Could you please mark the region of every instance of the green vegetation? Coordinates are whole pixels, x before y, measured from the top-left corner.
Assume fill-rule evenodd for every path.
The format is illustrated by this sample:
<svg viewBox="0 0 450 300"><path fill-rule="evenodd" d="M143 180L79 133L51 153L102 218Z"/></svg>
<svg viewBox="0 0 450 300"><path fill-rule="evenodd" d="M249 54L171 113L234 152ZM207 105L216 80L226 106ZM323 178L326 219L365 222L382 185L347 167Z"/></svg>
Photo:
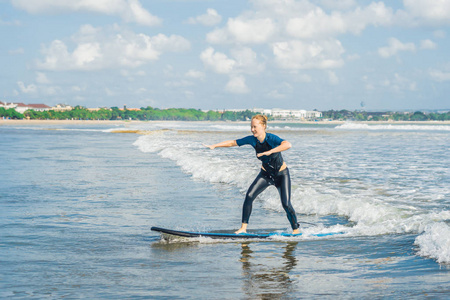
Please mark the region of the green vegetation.
<svg viewBox="0 0 450 300"><path fill-rule="evenodd" d="M0 117L3 117L11 119L23 119L24 116L16 111L14 108L6 109L4 107L0 107Z"/></svg>
<svg viewBox="0 0 450 300"><path fill-rule="evenodd" d="M77 106L69 111L40 111L28 110L23 114L18 113L13 109L7 110L0 108L0 117L4 117L14 119L21 119L25 118L47 120L144 120L169 120L192 121L201 121L205 120L214 121L227 120L234 121L243 120L243 121L251 119L252 116L256 114L250 111L235 112L227 111L223 113L214 111L202 112L204 111L193 109L161 109L149 107L143 108L139 110L134 110L120 109L116 107L108 108L102 108L98 110L90 110L81 106Z"/></svg>
<svg viewBox="0 0 450 300"><path fill-rule="evenodd" d="M31 119L52 120L153 120L168 120L191 121L230 121L249 120L252 116L256 114L248 110L239 112L226 111L224 112L211 111L205 112L195 109L183 109L179 108L163 109L148 107L135 110L120 109L116 107L108 108L102 108L98 110L92 110L79 106L69 111L39 111L29 110L22 114L18 113L14 108L7 109L0 107L0 117L15 119L22 119L27 118ZM440 121L446 121L450 120L450 112L440 113L425 113L420 111L412 112L375 112L340 110L341 111L330 110L322 112L324 119L348 121L429 121L433 120Z"/></svg>
<svg viewBox="0 0 450 300"><path fill-rule="evenodd" d="M355 111L342 110L338 111L331 110L322 112L323 119L339 120L346 121L391 121L389 120L398 121L446 121L450 120L450 112L440 113L426 113L419 111L413 112L377 112Z"/></svg>

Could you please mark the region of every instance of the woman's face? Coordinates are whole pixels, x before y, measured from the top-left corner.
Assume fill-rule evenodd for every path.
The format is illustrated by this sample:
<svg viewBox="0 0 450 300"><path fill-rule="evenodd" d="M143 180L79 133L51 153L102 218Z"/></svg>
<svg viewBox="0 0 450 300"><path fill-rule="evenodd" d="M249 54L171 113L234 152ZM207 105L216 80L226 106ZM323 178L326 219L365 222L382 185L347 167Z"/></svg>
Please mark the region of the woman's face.
<svg viewBox="0 0 450 300"><path fill-rule="evenodd" d="M253 119L251 122L251 131L255 137L262 137L265 133L265 127L261 122L261 121L257 119Z"/></svg>

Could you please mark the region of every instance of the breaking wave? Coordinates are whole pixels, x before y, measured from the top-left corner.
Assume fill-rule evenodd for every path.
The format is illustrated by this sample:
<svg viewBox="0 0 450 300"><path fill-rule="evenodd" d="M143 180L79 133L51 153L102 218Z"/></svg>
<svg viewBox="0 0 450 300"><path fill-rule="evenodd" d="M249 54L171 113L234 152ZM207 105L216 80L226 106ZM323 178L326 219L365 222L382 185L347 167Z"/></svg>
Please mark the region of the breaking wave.
<svg viewBox="0 0 450 300"><path fill-rule="evenodd" d="M349 122L343 124L336 127L336 129L341 130L388 130L411 131L450 131L450 125L424 125L402 124L382 124L384 125L379 124L375 125L363 123L353 123Z"/></svg>

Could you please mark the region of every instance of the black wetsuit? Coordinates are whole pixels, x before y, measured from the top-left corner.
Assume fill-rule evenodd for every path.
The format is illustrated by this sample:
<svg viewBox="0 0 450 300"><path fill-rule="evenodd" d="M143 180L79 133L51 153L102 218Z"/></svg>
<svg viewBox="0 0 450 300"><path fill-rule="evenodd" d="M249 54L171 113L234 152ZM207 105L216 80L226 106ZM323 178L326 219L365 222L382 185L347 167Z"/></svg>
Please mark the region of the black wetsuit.
<svg viewBox="0 0 450 300"><path fill-rule="evenodd" d="M297 221L296 214L290 200L291 194L291 182L288 168L281 171L279 171L284 162L280 152L265 156L258 157L262 162L263 168L258 175L249 188L247 192L243 207L242 222L248 224L252 209L252 205L255 198L271 185L275 186L280 194L281 202L292 228L295 229L299 228ZM257 154L265 152L277 147L281 144L283 140L274 134L266 133L266 138L262 144L255 136L249 136L236 140L237 146L242 146L247 144L252 145L255 149Z"/></svg>

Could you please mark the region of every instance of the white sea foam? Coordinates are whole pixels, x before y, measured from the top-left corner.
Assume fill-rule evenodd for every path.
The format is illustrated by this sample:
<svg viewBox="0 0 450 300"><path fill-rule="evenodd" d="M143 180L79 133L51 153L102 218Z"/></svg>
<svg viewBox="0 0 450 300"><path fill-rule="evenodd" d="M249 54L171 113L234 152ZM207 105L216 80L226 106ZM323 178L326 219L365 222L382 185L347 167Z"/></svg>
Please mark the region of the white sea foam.
<svg viewBox="0 0 450 300"><path fill-rule="evenodd" d="M418 254L425 257L430 257L434 259L438 262L448 264L450 263L450 226L443 222L437 222L439 223L434 223L427 226L424 233L416 238L415 243L417 245L420 247Z"/></svg>
<svg viewBox="0 0 450 300"><path fill-rule="evenodd" d="M144 152L156 152L162 157L172 160L185 172L192 175L194 178L215 183L222 183L231 184L242 188L249 183L249 178L254 176L257 171L247 169L243 170L239 168L240 162L238 157L234 156L221 156L213 155L215 151L211 151L204 147L199 143L188 143L185 139L181 139L176 132L166 133L168 132L162 132L155 134L142 136L133 144Z"/></svg>
<svg viewBox="0 0 450 300"><path fill-rule="evenodd" d="M419 125L405 124L392 124L380 125L382 124L376 125L371 125L363 123L357 123L347 122L343 124L336 127L336 129L341 130L389 130L412 131L450 131L450 125L427 125L423 124Z"/></svg>

